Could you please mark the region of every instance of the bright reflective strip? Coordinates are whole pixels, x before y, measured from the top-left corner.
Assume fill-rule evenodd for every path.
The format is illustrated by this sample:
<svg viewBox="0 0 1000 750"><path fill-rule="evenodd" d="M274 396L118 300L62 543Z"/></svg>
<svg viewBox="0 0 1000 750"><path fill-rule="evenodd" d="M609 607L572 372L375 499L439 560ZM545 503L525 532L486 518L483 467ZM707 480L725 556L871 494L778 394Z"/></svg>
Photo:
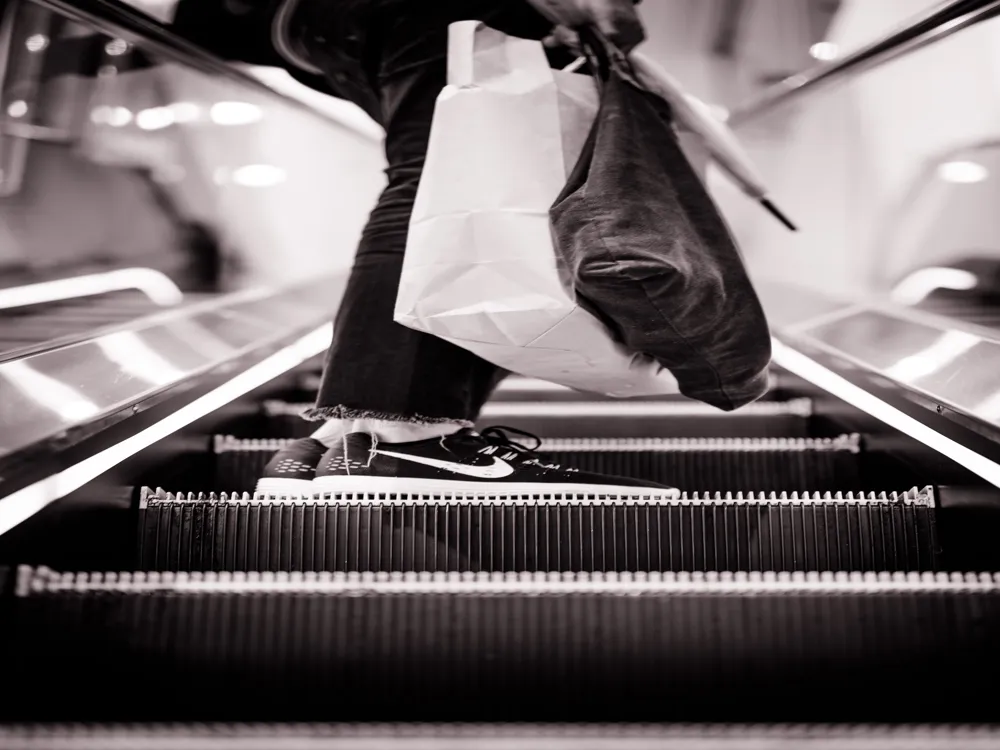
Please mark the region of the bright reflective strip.
<svg viewBox="0 0 1000 750"><path fill-rule="evenodd" d="M67 384L38 371L21 361L11 361L0 366L0 376L15 385L25 396L44 408L56 413L64 420L75 421L95 416L101 411L95 403Z"/></svg>
<svg viewBox="0 0 1000 750"><path fill-rule="evenodd" d="M971 272L961 269L942 267L930 267L916 270L898 283L891 293L891 299L898 304L911 305L917 304L938 289L961 290L969 290L975 288L978 283L977 277Z"/></svg>
<svg viewBox="0 0 1000 750"><path fill-rule="evenodd" d="M786 346L776 339L772 343L773 360L776 364L920 442L958 463L995 486L1000 487L1000 465L941 434L821 365L809 357Z"/></svg>
<svg viewBox="0 0 1000 750"><path fill-rule="evenodd" d="M155 385L162 386L175 382L183 377L184 373L150 347L135 332L123 331L102 336L94 340L98 347L125 372Z"/></svg>
<svg viewBox="0 0 1000 750"><path fill-rule="evenodd" d="M934 343L922 350L901 359L895 364L885 370L884 374L893 379L909 383L941 371L982 341L981 337L962 331L948 331L936 339Z"/></svg>
<svg viewBox="0 0 1000 750"><path fill-rule="evenodd" d="M54 475L0 499L0 534L4 533L39 511L52 502L78 489L123 461L180 429L225 405L326 350L330 344L332 336L332 323L327 323L175 412L137 434Z"/></svg>
<svg viewBox="0 0 1000 750"><path fill-rule="evenodd" d="M174 305L183 301L183 293L169 277L158 271L146 268L130 268L15 287L0 290L0 310L90 296L129 289L136 289L144 293L153 302L162 306Z"/></svg>

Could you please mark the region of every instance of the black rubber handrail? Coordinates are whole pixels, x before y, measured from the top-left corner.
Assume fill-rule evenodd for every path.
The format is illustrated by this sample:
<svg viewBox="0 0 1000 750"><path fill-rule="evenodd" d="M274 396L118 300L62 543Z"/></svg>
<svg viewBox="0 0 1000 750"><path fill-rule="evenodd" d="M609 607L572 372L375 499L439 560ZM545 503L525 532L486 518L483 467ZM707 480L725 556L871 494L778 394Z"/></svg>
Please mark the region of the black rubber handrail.
<svg viewBox="0 0 1000 750"><path fill-rule="evenodd" d="M117 0L29 0L35 4L40 5L80 23L140 43L144 51L170 59L185 66L210 75L227 79L240 86L264 94L289 106L305 111L330 123L367 138L372 136L348 123L320 111L306 103L275 90L251 75L174 33L166 26L143 13Z"/></svg>
<svg viewBox="0 0 1000 750"><path fill-rule="evenodd" d="M795 75L769 88L757 98L735 110L727 121L733 127L738 127L767 114L776 108L808 95L826 85L872 68L948 37L962 30L1000 15L1000 0L950 0L933 8L894 31L832 63L817 66L800 74Z"/></svg>

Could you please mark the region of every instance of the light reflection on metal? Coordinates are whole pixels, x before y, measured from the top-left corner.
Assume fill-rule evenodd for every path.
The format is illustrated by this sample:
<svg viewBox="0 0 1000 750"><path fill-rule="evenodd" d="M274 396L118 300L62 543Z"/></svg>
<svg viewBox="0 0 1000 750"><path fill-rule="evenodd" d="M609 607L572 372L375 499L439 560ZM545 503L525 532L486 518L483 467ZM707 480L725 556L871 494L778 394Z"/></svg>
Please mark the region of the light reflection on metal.
<svg viewBox="0 0 1000 750"><path fill-rule="evenodd" d="M22 391L3 375L7 368L22 364L68 386L95 405L100 412L95 418L111 415L158 392L286 339L292 333L334 319L345 279L338 275L281 291L250 290L184 307L170 308L121 328L129 334L126 338L102 342L99 336L40 352L19 360L0 363L0 456L43 445L53 436L64 435L93 420L74 420L45 409L24 398ZM127 353L125 343L154 354L141 365L135 362L121 364ZM162 372L154 378L150 370L156 363Z"/></svg>
<svg viewBox="0 0 1000 750"><path fill-rule="evenodd" d="M183 293L171 279L161 272L147 268L128 268L113 271L14 287L0 290L0 309L8 309L133 289L140 291L156 304L163 306L176 305L183 301Z"/></svg>
<svg viewBox="0 0 1000 750"><path fill-rule="evenodd" d="M55 413L63 420L76 421L96 416L100 411L98 405L68 385L59 380L37 371L24 362L16 361L3 364L0 376L19 390L23 398L30 399L38 405Z"/></svg>
<svg viewBox="0 0 1000 750"><path fill-rule="evenodd" d="M975 288L978 283L977 277L967 270L943 267L927 267L915 271L899 282L893 289L890 296L894 303L906 305L916 305L938 289L959 290L969 290Z"/></svg>
<svg viewBox="0 0 1000 750"><path fill-rule="evenodd" d="M942 370L982 341L979 337L960 330L944 332L933 344L922 350L904 357L883 371L885 375L901 382L912 383Z"/></svg>
<svg viewBox="0 0 1000 750"><path fill-rule="evenodd" d="M98 347L107 355L108 359L119 365L124 372L158 386L168 385L181 379L185 375L151 347L136 334L128 331L121 331L101 336L94 341Z"/></svg>
<svg viewBox="0 0 1000 750"><path fill-rule="evenodd" d="M773 359L776 364L862 411L915 439L951 459L995 486L1000 487L1000 465L945 436L826 368L814 360L774 339L773 344Z"/></svg>
<svg viewBox="0 0 1000 750"><path fill-rule="evenodd" d="M56 500L78 489L133 455L299 365L310 358L319 354L329 345L332 334L332 324L326 323L265 359L238 374L230 380L140 432L60 472L0 499L0 534L5 533Z"/></svg>

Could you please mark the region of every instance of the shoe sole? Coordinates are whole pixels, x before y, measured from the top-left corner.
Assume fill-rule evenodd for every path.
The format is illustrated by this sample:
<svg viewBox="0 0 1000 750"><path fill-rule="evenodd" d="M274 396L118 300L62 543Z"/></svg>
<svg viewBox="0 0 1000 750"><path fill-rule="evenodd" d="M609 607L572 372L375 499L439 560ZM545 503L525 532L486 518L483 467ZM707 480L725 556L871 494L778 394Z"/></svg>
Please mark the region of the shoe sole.
<svg viewBox="0 0 1000 750"><path fill-rule="evenodd" d="M680 489L664 489L628 486L563 483L487 482L396 477L337 476L316 478L312 484L312 493L340 493L451 494L530 495L574 494L633 497L637 496L667 499L680 498Z"/></svg>
<svg viewBox="0 0 1000 750"><path fill-rule="evenodd" d="M313 495L317 490L312 480L291 479L279 478L263 478L258 481L255 490L256 494L281 495Z"/></svg>

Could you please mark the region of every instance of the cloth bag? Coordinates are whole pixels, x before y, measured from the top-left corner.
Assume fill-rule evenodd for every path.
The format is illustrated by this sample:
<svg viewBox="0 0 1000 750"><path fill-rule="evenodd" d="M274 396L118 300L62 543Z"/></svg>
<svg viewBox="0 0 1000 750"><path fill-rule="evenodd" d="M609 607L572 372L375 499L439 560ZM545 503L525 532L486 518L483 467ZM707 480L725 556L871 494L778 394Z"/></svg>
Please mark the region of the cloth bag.
<svg viewBox="0 0 1000 750"><path fill-rule="evenodd" d="M676 380L651 358L622 346L605 324L577 297L570 272L556 255L549 212L587 141L599 106L598 90L592 76L551 70L542 43L510 37L474 20L450 25L448 84L437 101L426 161L413 212L394 314L394 321L454 343L507 370L589 392L619 397L678 393Z"/></svg>
<svg viewBox="0 0 1000 750"><path fill-rule="evenodd" d="M720 213L679 146L669 103L641 88L623 56L594 34L581 34L593 67L600 73L601 103L598 117L571 177L551 209L557 251L571 272L575 288L611 321L630 350L646 352L674 374L683 395L730 411L758 399L766 390L771 351L769 325L736 245Z"/></svg>

